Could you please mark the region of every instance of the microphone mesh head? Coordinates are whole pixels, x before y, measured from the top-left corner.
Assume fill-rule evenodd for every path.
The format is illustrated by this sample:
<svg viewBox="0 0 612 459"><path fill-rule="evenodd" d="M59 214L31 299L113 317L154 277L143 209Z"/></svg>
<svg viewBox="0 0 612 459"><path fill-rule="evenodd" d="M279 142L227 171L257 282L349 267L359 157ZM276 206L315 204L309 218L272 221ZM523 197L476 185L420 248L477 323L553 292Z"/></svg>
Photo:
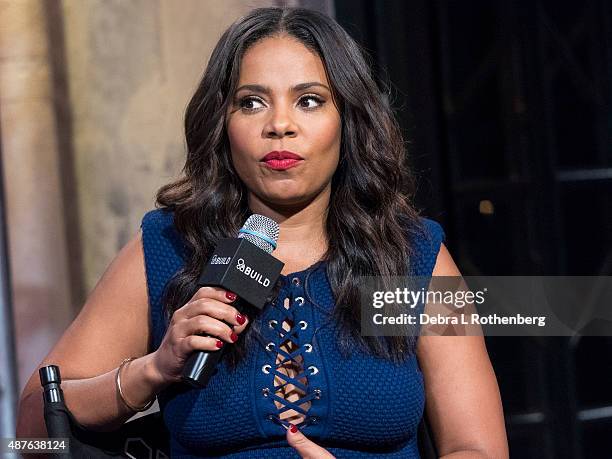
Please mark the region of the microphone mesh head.
<svg viewBox="0 0 612 459"><path fill-rule="evenodd" d="M239 233L237 238L244 238L266 252L271 254L276 247L276 243L279 236L279 226L277 222L269 218L259 214L252 214L246 221Z"/></svg>

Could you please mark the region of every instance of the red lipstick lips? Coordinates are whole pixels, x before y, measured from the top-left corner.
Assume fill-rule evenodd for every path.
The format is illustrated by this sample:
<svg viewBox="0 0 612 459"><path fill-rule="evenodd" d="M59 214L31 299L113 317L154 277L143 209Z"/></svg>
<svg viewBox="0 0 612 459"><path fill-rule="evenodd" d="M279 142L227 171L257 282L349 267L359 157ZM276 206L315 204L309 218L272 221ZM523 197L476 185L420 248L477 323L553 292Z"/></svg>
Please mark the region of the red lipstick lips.
<svg viewBox="0 0 612 459"><path fill-rule="evenodd" d="M274 170L286 170L299 164L303 161L303 158L295 153L288 151L272 151L265 155L261 161L268 167Z"/></svg>

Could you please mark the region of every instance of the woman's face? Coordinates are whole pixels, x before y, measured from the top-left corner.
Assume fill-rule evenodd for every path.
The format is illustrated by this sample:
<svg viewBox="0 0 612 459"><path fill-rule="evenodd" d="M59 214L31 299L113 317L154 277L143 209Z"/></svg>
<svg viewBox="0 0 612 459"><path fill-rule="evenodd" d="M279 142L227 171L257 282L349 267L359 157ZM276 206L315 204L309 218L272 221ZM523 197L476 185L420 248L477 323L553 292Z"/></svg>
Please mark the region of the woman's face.
<svg viewBox="0 0 612 459"><path fill-rule="evenodd" d="M226 126L230 144L232 161L239 176L250 192L249 200L256 199L265 203L280 206L290 206L306 204L324 192L331 190L331 179L338 164L341 136L341 122L340 115L332 100L331 88L326 76L323 63L317 54L312 52L297 40L286 36L265 38L253 45L245 52L241 64L239 80L232 104L227 113Z"/></svg>

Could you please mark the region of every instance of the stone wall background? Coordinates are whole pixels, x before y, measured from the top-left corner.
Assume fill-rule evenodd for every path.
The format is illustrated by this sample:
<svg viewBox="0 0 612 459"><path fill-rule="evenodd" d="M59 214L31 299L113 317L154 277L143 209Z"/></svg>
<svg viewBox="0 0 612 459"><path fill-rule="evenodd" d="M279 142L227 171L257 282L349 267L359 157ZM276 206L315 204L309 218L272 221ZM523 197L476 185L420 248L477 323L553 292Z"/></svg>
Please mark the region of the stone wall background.
<svg viewBox="0 0 612 459"><path fill-rule="evenodd" d="M19 391L81 308L87 296L119 249L138 231L142 215L154 206L155 190L179 174L184 156L182 119L184 110L215 44L225 27L253 7L279 5L312 7L332 13L332 0L285 1L255 0L0 0L0 127L8 230Z"/></svg>
<svg viewBox="0 0 612 459"><path fill-rule="evenodd" d="M273 4L269 1L261 1L141 0L70 0L62 3L73 133L72 142L78 193L75 198L81 224L84 286L88 292L93 287L111 258L138 230L142 215L154 205L154 194L159 187L178 176L184 159L183 120L184 110L204 69L214 45L225 28L239 16L254 7Z"/></svg>

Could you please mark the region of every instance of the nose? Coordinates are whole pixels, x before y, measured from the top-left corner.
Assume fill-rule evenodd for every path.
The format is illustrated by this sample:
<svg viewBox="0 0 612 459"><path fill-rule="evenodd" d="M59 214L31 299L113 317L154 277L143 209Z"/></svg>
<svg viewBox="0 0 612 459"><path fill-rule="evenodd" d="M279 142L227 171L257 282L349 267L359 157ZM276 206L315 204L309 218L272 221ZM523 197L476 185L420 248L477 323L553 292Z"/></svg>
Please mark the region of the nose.
<svg viewBox="0 0 612 459"><path fill-rule="evenodd" d="M268 138L296 137L298 128L287 109L278 108L270 111L272 112L264 127L264 137Z"/></svg>

